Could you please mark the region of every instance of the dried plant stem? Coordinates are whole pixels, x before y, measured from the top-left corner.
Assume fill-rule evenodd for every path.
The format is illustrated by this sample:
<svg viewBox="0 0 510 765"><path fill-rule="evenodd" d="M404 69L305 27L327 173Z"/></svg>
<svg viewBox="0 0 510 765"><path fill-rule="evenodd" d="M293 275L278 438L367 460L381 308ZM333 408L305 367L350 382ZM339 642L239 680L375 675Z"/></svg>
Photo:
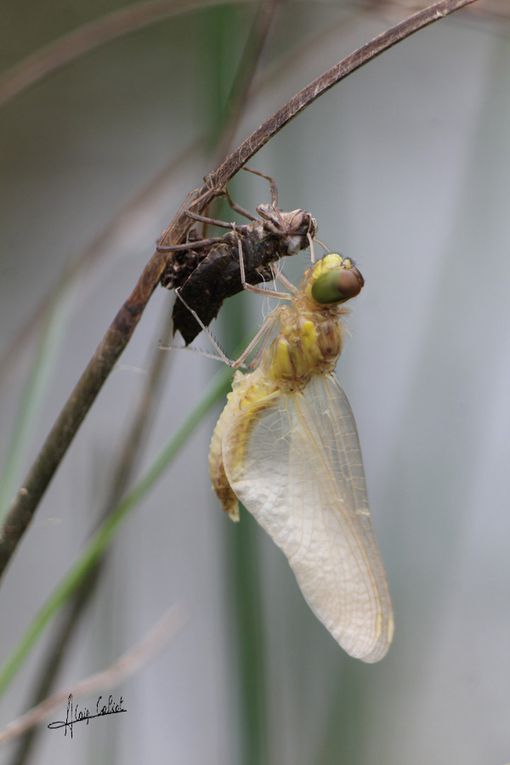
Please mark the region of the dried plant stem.
<svg viewBox="0 0 510 765"><path fill-rule="evenodd" d="M67 449L105 381L124 349L133 333L166 265L168 256L156 251L145 267L134 289L118 312L55 423L15 499L0 534L0 575L4 571ZM189 208L201 213L213 199L220 194L224 186L245 163L294 117L335 84L395 44L428 25L475 1L471 0L441 0L389 29L335 65L299 92L255 131L207 177L205 185L189 194L162 237L162 245L180 243L190 226L190 219L184 212Z"/></svg>

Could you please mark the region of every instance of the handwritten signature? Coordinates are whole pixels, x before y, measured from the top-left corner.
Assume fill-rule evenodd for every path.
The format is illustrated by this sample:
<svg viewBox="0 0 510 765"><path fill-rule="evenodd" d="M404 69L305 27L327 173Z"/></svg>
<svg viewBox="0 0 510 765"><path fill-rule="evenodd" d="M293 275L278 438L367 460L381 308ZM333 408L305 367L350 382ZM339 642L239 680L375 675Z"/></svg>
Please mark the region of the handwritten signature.
<svg viewBox="0 0 510 765"><path fill-rule="evenodd" d="M70 732L70 737L73 738L73 726L78 723L85 721L88 725L90 720L100 717L126 712L127 710L123 707L124 701L121 695L117 703L114 699L113 695L109 694L106 704L101 695L97 699L94 715L88 707L79 708L78 704L74 704L73 697L71 693L68 697L66 715L66 719L52 722L48 724L48 729L55 729L64 728L64 737Z"/></svg>

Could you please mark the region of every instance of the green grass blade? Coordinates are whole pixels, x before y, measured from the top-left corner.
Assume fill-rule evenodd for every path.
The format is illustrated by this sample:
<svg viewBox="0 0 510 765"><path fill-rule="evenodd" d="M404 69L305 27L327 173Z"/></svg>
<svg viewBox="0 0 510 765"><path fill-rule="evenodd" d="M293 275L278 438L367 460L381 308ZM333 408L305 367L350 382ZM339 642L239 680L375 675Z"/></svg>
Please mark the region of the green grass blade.
<svg viewBox="0 0 510 765"><path fill-rule="evenodd" d="M65 295L57 295L55 300L47 312L35 359L27 381L22 392L12 434L9 441L7 459L0 477L0 521L1 523L8 510L19 483L24 458L44 396L53 368L68 312L68 302Z"/></svg>
<svg viewBox="0 0 510 765"><path fill-rule="evenodd" d="M39 611L18 645L0 671L0 695L4 693L10 682L21 667L25 659L49 622L80 584L90 569L97 561L113 538L118 527L129 513L148 492L176 456L192 433L212 407L221 400L230 387L231 371L228 367L218 373L201 401L159 455L147 472L118 505L100 527L85 550Z"/></svg>

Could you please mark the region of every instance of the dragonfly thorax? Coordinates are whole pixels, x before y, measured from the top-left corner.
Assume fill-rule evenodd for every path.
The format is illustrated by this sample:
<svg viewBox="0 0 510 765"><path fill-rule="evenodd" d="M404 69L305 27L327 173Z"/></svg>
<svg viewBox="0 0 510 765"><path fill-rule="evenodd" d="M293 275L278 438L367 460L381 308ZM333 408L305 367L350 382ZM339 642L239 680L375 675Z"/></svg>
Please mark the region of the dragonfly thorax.
<svg viewBox="0 0 510 765"><path fill-rule="evenodd" d="M333 371L342 348L342 330L339 320L339 313L346 311L339 308L335 311L304 311L295 305L279 309L280 331L271 344L262 362L268 377L280 388L291 390L303 388L315 374L323 374Z"/></svg>

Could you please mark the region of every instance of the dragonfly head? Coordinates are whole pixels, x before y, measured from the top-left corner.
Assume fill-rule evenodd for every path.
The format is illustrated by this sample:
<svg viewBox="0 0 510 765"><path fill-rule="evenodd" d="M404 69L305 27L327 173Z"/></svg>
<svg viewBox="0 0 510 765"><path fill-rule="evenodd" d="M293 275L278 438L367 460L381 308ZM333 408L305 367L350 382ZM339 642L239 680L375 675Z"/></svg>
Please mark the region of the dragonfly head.
<svg viewBox="0 0 510 765"><path fill-rule="evenodd" d="M313 265L307 273L307 281L306 292L307 296L320 305L335 305L340 304L358 295L364 285L364 279L352 260L336 253L328 253Z"/></svg>
<svg viewBox="0 0 510 765"><path fill-rule="evenodd" d="M265 231L278 237L282 240L281 244L282 248L289 250L288 254L295 254L300 250L308 246L308 235L314 237L317 232L317 221L309 212L299 209L288 212L281 211L276 205L262 203L256 208L263 223L263 227Z"/></svg>

